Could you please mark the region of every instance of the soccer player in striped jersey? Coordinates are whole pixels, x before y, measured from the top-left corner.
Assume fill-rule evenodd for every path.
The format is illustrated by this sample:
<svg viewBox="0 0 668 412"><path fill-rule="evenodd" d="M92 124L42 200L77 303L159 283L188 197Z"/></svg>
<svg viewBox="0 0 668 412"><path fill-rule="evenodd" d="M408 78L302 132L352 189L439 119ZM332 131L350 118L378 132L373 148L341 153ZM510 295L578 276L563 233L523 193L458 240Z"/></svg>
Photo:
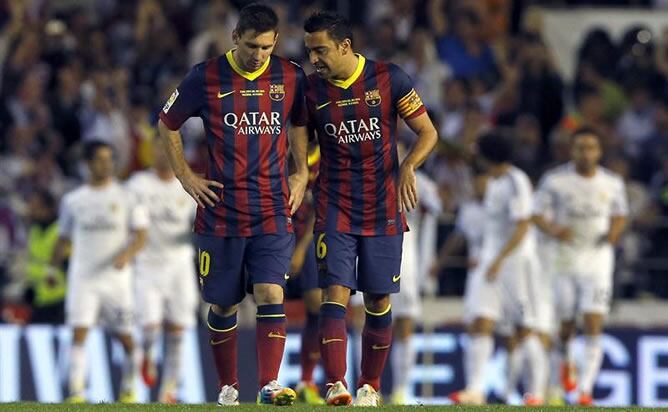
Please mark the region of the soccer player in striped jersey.
<svg viewBox="0 0 668 412"><path fill-rule="evenodd" d="M236 47L225 54L194 66L166 103L160 115L159 130L169 156L172 167L185 190L196 200L199 206L194 224L195 242L198 249L200 282L203 299L212 305L208 317L212 348L220 382L219 405L238 404L237 353L237 306L244 298L247 283L251 285L257 308L257 324L256 328L259 384L258 403L293 404L296 394L292 389L283 387L276 381L284 350L286 334L283 292L295 243L291 217L300 205L308 181L306 116L304 94L305 76L300 66L272 54L277 38L278 17L269 6L253 3L242 8L232 37ZM194 116L202 118L208 144L209 162L205 178L195 175L185 161L179 129L185 120ZM288 177L288 139L297 170Z"/></svg>
<svg viewBox="0 0 668 412"><path fill-rule="evenodd" d="M403 232L407 230L404 212L415 208L418 200L415 170L423 163L437 142L437 134L409 77L398 66L369 60L353 51L353 37L350 23L340 16L327 12L316 12L305 21L305 43L310 61L317 71L308 78L307 104L310 124L317 133L322 156L320 171L314 194L316 208L315 239L321 286L324 290L320 327L321 353L329 387L326 399L329 404L349 404L353 401L344 378L346 369L346 335L345 322L346 308L352 290L364 292L366 320L363 332L361 376L357 384L356 405L376 406L379 400L380 376L386 362L392 339L392 320L389 294L399 292L399 287ZM399 115L418 136L416 143L400 166L397 153L397 119Z"/></svg>

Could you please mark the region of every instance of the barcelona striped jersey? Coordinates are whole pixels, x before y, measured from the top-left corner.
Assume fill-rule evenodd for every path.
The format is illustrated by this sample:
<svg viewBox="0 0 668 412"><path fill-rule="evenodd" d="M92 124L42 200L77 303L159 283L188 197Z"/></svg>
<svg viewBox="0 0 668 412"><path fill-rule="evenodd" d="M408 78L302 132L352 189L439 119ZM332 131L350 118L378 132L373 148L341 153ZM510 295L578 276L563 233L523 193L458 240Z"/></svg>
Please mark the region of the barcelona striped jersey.
<svg viewBox="0 0 668 412"><path fill-rule="evenodd" d="M408 75L394 64L371 61L358 54L358 65L352 76L344 81L322 79L315 73L307 77L307 104L309 115L309 126L317 131L321 154L320 172L314 190L316 213L315 231L332 231L364 236L397 235L407 230L405 216L399 212L397 191L399 167L397 151L397 118L409 119L419 116L426 110Z"/></svg>
<svg viewBox="0 0 668 412"><path fill-rule="evenodd" d="M207 179L222 182L224 189L213 189L223 199L214 207L198 208L194 228L195 233L232 237L245 237L268 234L293 232L288 202L289 198L287 153L288 149L287 125L306 126L305 95L306 77L301 67L285 59L272 55L263 66L254 72L246 72L235 63L232 50L226 54L194 66L166 103L159 117L168 128L176 131L189 117L199 117L203 120L208 146Z"/></svg>

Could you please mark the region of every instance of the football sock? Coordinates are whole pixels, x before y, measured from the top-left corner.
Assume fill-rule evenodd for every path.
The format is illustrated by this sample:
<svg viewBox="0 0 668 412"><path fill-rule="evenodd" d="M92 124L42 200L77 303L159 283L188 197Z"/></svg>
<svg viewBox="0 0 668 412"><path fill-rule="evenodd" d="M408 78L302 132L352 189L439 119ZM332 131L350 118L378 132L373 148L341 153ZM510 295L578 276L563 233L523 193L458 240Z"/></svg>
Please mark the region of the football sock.
<svg viewBox="0 0 668 412"><path fill-rule="evenodd" d="M207 321L210 337L210 342L219 380L219 385L221 388L226 385L234 386L238 388L237 367L237 314L235 313L227 317L223 317L218 315L209 309Z"/></svg>
<svg viewBox="0 0 668 412"><path fill-rule="evenodd" d="M140 351L133 349L126 350L123 362L121 384L120 392L132 392L134 389L135 379L137 375L140 355Z"/></svg>
<svg viewBox="0 0 668 412"><path fill-rule="evenodd" d="M321 304L319 336L320 342L320 351L326 376L326 383L333 383L340 381L347 387L345 378L346 370L347 336L345 316L346 318L346 306L335 302L325 302Z"/></svg>
<svg viewBox="0 0 668 412"><path fill-rule="evenodd" d="M146 328L143 333L143 348L144 354L150 361L155 362L155 354L156 344L158 340L160 333L160 328Z"/></svg>
<svg viewBox="0 0 668 412"><path fill-rule="evenodd" d="M585 335L584 359L584 363L580 381L580 392L591 395L592 393L596 378L600 370L603 358L603 350L600 335Z"/></svg>
<svg viewBox="0 0 668 412"><path fill-rule="evenodd" d="M393 343L391 353L391 359L393 375L393 393L406 393L408 389L412 372L416 361L417 355L413 342L413 337L409 336L406 340L397 340Z"/></svg>
<svg viewBox="0 0 668 412"><path fill-rule="evenodd" d="M256 323L256 344L258 368L258 382L260 388L273 380L277 379L279 370L283 355L286 339L286 319L283 304L269 304L257 306Z"/></svg>
<svg viewBox="0 0 668 412"><path fill-rule="evenodd" d="M518 347L513 350L509 351L507 355L505 397L507 401L517 388L519 379L522 372L523 360L522 352Z"/></svg>
<svg viewBox="0 0 668 412"><path fill-rule="evenodd" d="M361 374L358 384L358 388L366 384L371 385L376 391L380 391L380 378L389 354L392 340L392 321L391 304L384 311L376 313L366 310L366 317L365 324L362 335L362 351Z"/></svg>
<svg viewBox="0 0 668 412"><path fill-rule="evenodd" d="M466 361L469 366L470 374L467 378L467 390L473 391L477 393L484 393L484 374L489 360L493 352L493 338L488 335L472 335L469 340L469 345L465 353Z"/></svg>
<svg viewBox="0 0 668 412"><path fill-rule="evenodd" d="M302 374L301 380L304 382L313 382L313 372L320 358L320 345L318 337L319 321L319 314L307 313L307 319L306 324L302 331L301 338L301 347L300 358Z"/></svg>
<svg viewBox="0 0 668 412"><path fill-rule="evenodd" d="M86 361L85 344L78 344L74 343L71 348L70 357L69 382L69 392L70 396L85 396Z"/></svg>
<svg viewBox="0 0 668 412"><path fill-rule="evenodd" d="M181 370L181 358L183 337L181 333L174 334L173 332L167 335L167 341L166 354L164 360L164 374L162 384L163 388L167 385L173 387L178 386Z"/></svg>
<svg viewBox="0 0 668 412"><path fill-rule="evenodd" d="M545 397L546 387L548 378L547 361L546 353L542 344L538 336L534 334L531 334L524 338L519 349L523 352L525 361L529 371L528 392L531 395L542 399Z"/></svg>

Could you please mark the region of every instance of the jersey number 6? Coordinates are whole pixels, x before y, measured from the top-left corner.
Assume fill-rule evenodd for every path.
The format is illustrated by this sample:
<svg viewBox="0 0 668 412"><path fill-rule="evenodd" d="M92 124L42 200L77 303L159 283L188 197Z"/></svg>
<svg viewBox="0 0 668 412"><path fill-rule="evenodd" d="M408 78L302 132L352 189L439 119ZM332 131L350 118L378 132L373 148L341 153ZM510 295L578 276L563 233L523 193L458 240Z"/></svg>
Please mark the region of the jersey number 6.
<svg viewBox="0 0 668 412"><path fill-rule="evenodd" d="M327 246L325 242L324 241L325 233L321 233L318 237L316 248L316 255L318 259L323 259L326 257L327 251Z"/></svg>

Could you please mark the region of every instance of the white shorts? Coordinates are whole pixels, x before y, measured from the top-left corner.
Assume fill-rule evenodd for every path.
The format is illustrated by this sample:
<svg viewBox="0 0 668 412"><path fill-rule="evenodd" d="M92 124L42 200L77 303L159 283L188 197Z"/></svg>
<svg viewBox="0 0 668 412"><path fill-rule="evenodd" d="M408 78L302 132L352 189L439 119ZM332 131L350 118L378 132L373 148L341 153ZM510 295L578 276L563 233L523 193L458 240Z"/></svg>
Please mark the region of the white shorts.
<svg viewBox="0 0 668 412"><path fill-rule="evenodd" d="M133 321L133 296L132 279L129 271L121 273L116 273L90 279L78 277L69 283L66 299L66 322L69 326L89 328L98 325L104 326L110 330L123 334L132 333Z"/></svg>
<svg viewBox="0 0 668 412"><path fill-rule="evenodd" d="M400 273L401 273L400 293L391 294L392 313L394 318L401 317L405 318L416 319L421 315L420 290L418 271L418 253L416 232L404 232L403 251Z"/></svg>
<svg viewBox="0 0 668 412"><path fill-rule="evenodd" d="M590 313L608 315L610 308L610 304L612 293L612 271L605 274L584 276L585 275L557 275L555 278L556 302L557 313L562 321L575 320L577 315Z"/></svg>
<svg viewBox="0 0 668 412"><path fill-rule="evenodd" d="M170 262L160 266L141 263L136 264L135 292L137 301L136 308L137 318L141 326L160 325L165 321L175 325L186 327L193 327L196 323L196 314L198 302L197 280L193 261L189 259L179 262Z"/></svg>
<svg viewBox="0 0 668 412"><path fill-rule="evenodd" d="M504 262L495 281L489 282L485 277L491 261L486 259L472 272L470 281L467 285L468 291L465 302L465 310L469 321L478 318L484 318L517 326L536 328L536 312L535 303L531 296L534 282L531 270L531 261L527 256L511 256Z"/></svg>

